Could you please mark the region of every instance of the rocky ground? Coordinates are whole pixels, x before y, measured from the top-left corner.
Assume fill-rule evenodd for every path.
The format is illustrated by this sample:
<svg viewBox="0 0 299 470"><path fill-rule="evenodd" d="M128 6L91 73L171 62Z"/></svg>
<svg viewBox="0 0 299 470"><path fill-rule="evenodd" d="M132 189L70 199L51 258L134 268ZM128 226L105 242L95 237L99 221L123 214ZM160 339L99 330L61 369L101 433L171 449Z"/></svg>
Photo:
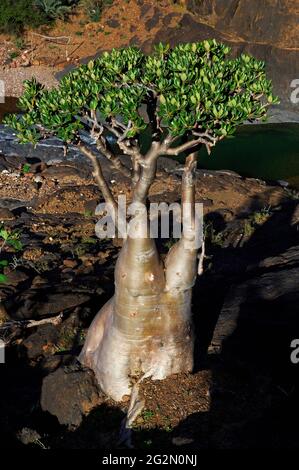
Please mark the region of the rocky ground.
<svg viewBox="0 0 299 470"><path fill-rule="evenodd" d="M258 180L242 178L231 172L212 172L200 170L197 174L196 192L197 200L203 202L206 222L207 250L204 275L199 279L194 289L194 318L197 334L195 374L171 377L163 382L145 381L141 391L146 403L145 409L134 424L133 443L138 448L179 448L183 449L298 446L295 403L298 395L298 366L292 365L289 358L291 340L298 337L298 291L299 269L298 232L298 194ZM62 149L19 147L10 143L0 157L0 218L2 227L21 243L2 246L1 257L8 265L1 267L6 280L0 284L1 308L0 336L7 344L6 364L1 366L2 380L0 395L1 443L10 447L29 446L47 448L120 448L119 434L128 403L116 404L107 399L99 392L91 372L81 369L76 360L92 318L113 292L113 270L121 242L96 239L94 209L102 198L92 179L89 167L76 154L64 160ZM181 169L180 163L167 159L161 159L157 181L153 186L150 197L152 201L179 202ZM105 175L112 183L114 190L130 196L127 179L118 175L103 161ZM172 241L166 240L160 242L162 253L166 252Z"/></svg>
<svg viewBox="0 0 299 470"><path fill-rule="evenodd" d="M299 255L298 246L298 193L254 179L245 179L231 172L215 172L200 170L197 174L196 197L204 206L207 247L204 273L194 288L194 320L197 333L195 374L171 377L163 382L145 381L140 391L147 405L133 425L133 445L138 448L171 448L182 449L268 447L298 447L298 367L290 362L290 342L298 337L298 308ZM6 276L0 284L0 338L6 342L6 365L1 365L0 412L0 445L12 448L26 446L37 448L111 448L123 446L118 437L129 403L115 404L100 394L91 371L82 370L76 360L91 320L113 292L113 271L121 241L100 240L95 237L95 208L102 198L92 178L90 169L74 151L65 159L59 143L36 148L19 145L0 128L0 262L0 274ZM68 39L50 40L28 33L21 48L9 37L1 37L1 57L0 79L5 79L7 96L19 96L22 90L22 80L34 75L48 86L56 85L56 73L104 50L129 44L141 46L146 52L154 41L198 40L215 36L232 44L236 52L245 49L263 59L271 56L270 72L282 90L283 101L289 103L289 80L297 77L298 51L292 44L298 31L296 20L298 12L292 3L285 0L284 22L294 27L282 28L266 0L261 1L264 12L269 11L279 34L263 26L263 18L258 21L250 2L250 22L242 12L249 8L245 0L216 5L212 0L197 2L152 2L145 0L115 1L113 7L106 10L100 22L91 23L81 16L73 17L68 25L59 23L50 31L38 31L41 35ZM151 190L151 201L179 202L182 168L177 161L161 159L158 179ZM127 180L114 172L103 159L105 177L110 180L114 191L131 197ZM164 240L159 244L163 254L167 251L173 240ZM15 102L7 101L0 111L14 109ZM4 230L10 235L7 243L3 240ZM256 34L251 24L259 25Z"/></svg>

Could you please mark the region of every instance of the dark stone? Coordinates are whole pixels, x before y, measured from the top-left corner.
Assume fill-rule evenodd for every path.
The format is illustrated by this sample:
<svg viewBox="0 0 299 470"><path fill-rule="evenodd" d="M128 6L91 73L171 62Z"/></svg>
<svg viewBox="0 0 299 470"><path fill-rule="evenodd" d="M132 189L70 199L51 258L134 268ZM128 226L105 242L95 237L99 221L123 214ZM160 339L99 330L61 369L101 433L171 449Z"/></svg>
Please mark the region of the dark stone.
<svg viewBox="0 0 299 470"><path fill-rule="evenodd" d="M180 15L176 14L178 13L171 12L173 13L170 13L164 17L163 16L162 22L164 26L168 27L171 22L173 18L179 18Z"/></svg>
<svg viewBox="0 0 299 470"><path fill-rule="evenodd" d="M151 8L151 5L148 3L144 4L140 4L141 8L140 9L141 14L141 18L145 16Z"/></svg>
<svg viewBox="0 0 299 470"><path fill-rule="evenodd" d="M41 360L40 365L41 369L48 374L49 374L55 371L59 367L64 366L68 366L72 365L76 361L75 357L71 354L56 354L54 355L45 357Z"/></svg>
<svg viewBox="0 0 299 470"><path fill-rule="evenodd" d="M13 199L7 198L5 199L1 199L0 203L0 207L4 209L7 209L11 211L13 210L22 208L26 209L26 205L30 206L31 204L32 206L32 201L28 201Z"/></svg>
<svg viewBox="0 0 299 470"><path fill-rule="evenodd" d="M102 403L104 398L98 387L92 371L83 369L79 366L61 367L46 377L43 382L41 396L41 406L43 410L48 412L57 417L59 423L71 427L77 427L81 424L83 417L89 413L92 409Z"/></svg>
<svg viewBox="0 0 299 470"><path fill-rule="evenodd" d="M42 356L45 356L53 354L53 349L58 339L58 330L54 325L50 324L46 324L38 327L36 332L30 335L22 344L26 351L26 353L29 359L37 359Z"/></svg>
<svg viewBox="0 0 299 470"><path fill-rule="evenodd" d="M85 202L85 210L92 213L93 216L95 211L95 210L98 205L100 202L100 200L98 199L92 199L94 200L89 200Z"/></svg>
<svg viewBox="0 0 299 470"><path fill-rule="evenodd" d="M108 21L106 22L109 27L114 28L119 28L120 26L120 24L118 20L114 19L108 19L110 20L106 20Z"/></svg>
<svg viewBox="0 0 299 470"><path fill-rule="evenodd" d="M72 177L75 181L75 178L86 178L88 177L88 173L84 169L80 168L80 169L73 166L67 165L62 165L52 166L53 165L49 166L42 172L42 176L59 180L63 180L65 178L71 179Z"/></svg>
<svg viewBox="0 0 299 470"><path fill-rule="evenodd" d="M90 299L89 295L73 292L49 293L48 289L37 291L33 289L25 292L16 298L16 303L20 305L15 312L14 317L21 319L29 319L53 315L57 314L65 310L73 308L86 302Z"/></svg>
<svg viewBox="0 0 299 470"><path fill-rule="evenodd" d="M132 37L130 41L130 46L140 46L141 42L140 44L140 38L139 40L138 35L137 37L136 35Z"/></svg>
<svg viewBox="0 0 299 470"><path fill-rule="evenodd" d="M299 324L298 320L299 310L299 246L296 245L278 255L264 259L258 266L262 271L267 271L239 284L234 284L230 289L225 299L213 336L212 345L221 348L229 341L240 336L240 331L244 331L246 327L256 329L252 334L252 350L256 347L254 341L264 330L264 341L270 346L267 354L271 352L271 340L278 339L275 349L280 350L284 348L284 356L289 350L291 340L299 337ZM250 353L250 347L247 343L248 353ZM244 342L242 349L246 347Z"/></svg>
<svg viewBox="0 0 299 470"><path fill-rule="evenodd" d="M0 222L3 221L14 220L15 218L14 214L9 210L10 209L0 207Z"/></svg>
<svg viewBox="0 0 299 470"><path fill-rule="evenodd" d="M153 16L148 20L145 24L146 29L150 31L153 28L158 25L160 19L162 15L160 11L156 8L155 8Z"/></svg>
<svg viewBox="0 0 299 470"><path fill-rule="evenodd" d="M41 437L39 433L37 431L30 428L24 427L17 434L17 438L25 445L34 444L41 439Z"/></svg>
<svg viewBox="0 0 299 470"><path fill-rule="evenodd" d="M4 284L6 285L13 286L17 286L22 283L28 279L28 275L22 271L18 269L12 270L8 269L8 272L5 272L6 278L7 278Z"/></svg>
<svg viewBox="0 0 299 470"><path fill-rule="evenodd" d="M25 159L24 158L19 156L20 155L1 155L0 158L0 171L7 170L11 170L9 171L16 170L22 168L23 164L25 163Z"/></svg>

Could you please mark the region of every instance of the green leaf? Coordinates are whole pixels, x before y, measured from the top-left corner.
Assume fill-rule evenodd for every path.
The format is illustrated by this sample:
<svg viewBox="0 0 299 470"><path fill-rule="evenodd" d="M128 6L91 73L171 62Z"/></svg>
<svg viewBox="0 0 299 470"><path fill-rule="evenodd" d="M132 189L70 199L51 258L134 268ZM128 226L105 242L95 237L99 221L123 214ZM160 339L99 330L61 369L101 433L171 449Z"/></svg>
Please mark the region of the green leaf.
<svg viewBox="0 0 299 470"><path fill-rule="evenodd" d="M0 237L4 239L5 240L7 240L9 237L9 232L7 230L3 229L1 229L0 232Z"/></svg>
<svg viewBox="0 0 299 470"><path fill-rule="evenodd" d="M31 166L30 164L24 164L22 168L22 173L25 174L30 172Z"/></svg>
<svg viewBox="0 0 299 470"><path fill-rule="evenodd" d="M7 280L7 276L3 274L0 274L0 283L5 283Z"/></svg>
<svg viewBox="0 0 299 470"><path fill-rule="evenodd" d="M187 76L186 73L183 73L179 76L181 76L181 79L183 82L187 80Z"/></svg>

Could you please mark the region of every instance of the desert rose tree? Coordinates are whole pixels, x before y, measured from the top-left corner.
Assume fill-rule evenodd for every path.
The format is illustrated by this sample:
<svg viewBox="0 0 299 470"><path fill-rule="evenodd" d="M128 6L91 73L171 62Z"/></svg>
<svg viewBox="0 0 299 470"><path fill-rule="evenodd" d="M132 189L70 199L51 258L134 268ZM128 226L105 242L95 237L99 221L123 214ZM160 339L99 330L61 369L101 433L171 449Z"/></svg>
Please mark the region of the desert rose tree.
<svg viewBox="0 0 299 470"><path fill-rule="evenodd" d="M182 179L182 203L195 203L194 177L196 166L196 153L203 144L209 153L217 142L234 133L237 127L246 120L252 121L263 119L269 106L278 100L273 96L271 83L266 77L264 63L244 54L237 58L229 58L230 48L211 39L199 43L185 44L173 48L160 44L152 55L146 56L135 47L106 52L99 58L77 68L62 79L58 88L48 91L34 80L25 83L25 91L19 102L24 114L7 116L6 124L16 130L20 142L34 144L50 136L57 136L68 146L76 146L92 163L94 177L106 202L117 210L117 202L104 176L97 155L81 136L88 131L100 153L108 159L113 166L126 176L132 187L132 202L138 207L146 204L150 188L156 176L157 161L160 156L178 156L183 153L187 158ZM154 240L148 234L148 221L139 215L135 217L135 231L140 231L140 236L127 236L120 252L115 270L115 294L102 308L91 325L79 360L94 371L99 384L105 393L117 401L131 393L133 381L145 375L157 379L162 379L174 373L191 371L193 366L193 339L191 313L191 293L197 274L198 247L194 243L195 237L194 211L190 211L187 227L179 241L171 248L164 263L160 258ZM151 146L147 152L141 153L140 136L144 131L151 133ZM109 143L111 136L115 137L119 151L113 152ZM118 156L122 153L130 157L130 169Z"/></svg>

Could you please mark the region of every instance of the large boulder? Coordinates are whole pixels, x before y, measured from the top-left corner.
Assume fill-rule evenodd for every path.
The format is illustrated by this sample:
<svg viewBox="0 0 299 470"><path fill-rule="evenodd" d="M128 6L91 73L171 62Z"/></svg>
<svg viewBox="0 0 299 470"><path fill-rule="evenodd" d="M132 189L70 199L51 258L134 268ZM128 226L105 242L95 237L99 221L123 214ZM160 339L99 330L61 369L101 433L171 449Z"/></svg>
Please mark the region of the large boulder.
<svg viewBox="0 0 299 470"><path fill-rule="evenodd" d="M269 371L273 367L280 367L284 372L292 367L290 359L292 340L299 338L299 245L295 245L281 253L271 257L266 258L260 262L255 273L246 280L237 284L232 285L226 297L214 331L212 342L212 350L237 353L239 358L244 358L247 362L252 362L260 366L265 365L265 369Z"/></svg>
<svg viewBox="0 0 299 470"><path fill-rule="evenodd" d="M50 374L43 380L41 398L41 405L42 409L57 417L60 424L68 426L72 428L78 427L81 423L84 416L88 414L93 408L99 405L103 402L104 398L97 385L92 371L83 369L79 366L73 365L74 366L62 367Z"/></svg>

